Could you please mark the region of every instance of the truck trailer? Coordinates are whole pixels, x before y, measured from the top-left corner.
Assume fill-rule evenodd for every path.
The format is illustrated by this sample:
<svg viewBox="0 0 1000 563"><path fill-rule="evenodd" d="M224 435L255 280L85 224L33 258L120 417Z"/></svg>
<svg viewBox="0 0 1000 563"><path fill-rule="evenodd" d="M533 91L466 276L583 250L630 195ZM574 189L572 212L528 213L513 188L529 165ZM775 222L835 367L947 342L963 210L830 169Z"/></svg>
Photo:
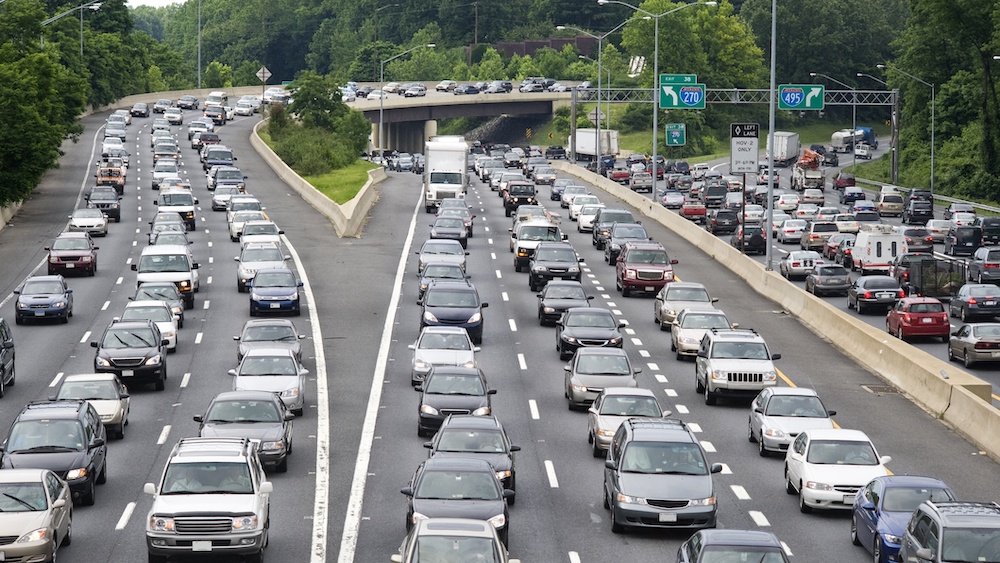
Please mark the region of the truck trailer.
<svg viewBox="0 0 1000 563"><path fill-rule="evenodd" d="M457 136L436 136L425 143L425 164L423 174L423 196L425 211L432 214L444 199L449 198L465 199L469 183L467 168L467 158L469 147L464 138Z"/></svg>

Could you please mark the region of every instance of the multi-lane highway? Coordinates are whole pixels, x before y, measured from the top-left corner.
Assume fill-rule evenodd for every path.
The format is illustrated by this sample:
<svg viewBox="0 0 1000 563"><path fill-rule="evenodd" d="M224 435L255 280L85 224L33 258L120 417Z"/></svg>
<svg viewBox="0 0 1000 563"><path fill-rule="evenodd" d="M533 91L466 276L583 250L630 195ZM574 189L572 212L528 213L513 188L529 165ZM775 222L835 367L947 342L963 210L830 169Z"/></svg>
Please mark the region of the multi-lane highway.
<svg viewBox="0 0 1000 563"><path fill-rule="evenodd" d="M235 150L251 191L265 203L269 215L280 225L313 297L296 325L308 335L306 367L318 374L313 345L324 355L328 401L318 405L316 380L309 381L306 414L295 422L296 448L287 474L273 474L270 560L386 562L404 536L405 497L399 493L426 452L416 432L418 394L409 385L410 344L418 335L414 251L428 236L430 219L419 204L419 176L393 172L380 187L380 199L360 239L337 239L331 225L275 177L246 141L255 118L236 120L220 130L224 142ZM554 328L538 326L535 298L523 273L515 273L506 240L509 223L495 193L474 179L469 198L476 214L476 236L469 241L469 272L488 308L480 362L495 389L494 410L521 451L517 455L519 503L511 509L511 552L525 562L668 561L687 533L611 533L607 512L601 506L602 463L592 457L586 439L586 414L568 410L561 389L563 366L554 349ZM170 357L167 390L136 389L127 437L110 445L108 483L99 488L96 506L75 508L74 542L59 553L65 561L135 562L144 558L144 519L151 502L141 485L158 478L168 451L178 438L196 433L193 420L213 395L231 387L226 370L235 365L234 335L247 317L247 297L234 289L236 244L229 241L222 213L212 213L196 156L180 130L184 168L201 203L199 230L191 235L203 285L180 333L179 351ZM682 280L704 282L733 321L758 330L781 359L783 383L816 388L841 426L867 431L895 472L943 477L964 499L992 500L1000 466L900 395L871 393L864 386L882 383L691 246L648 219L646 229L681 262L674 269ZM666 334L653 323L652 298L623 298L614 291L613 270L560 210L570 241L587 262L584 282L595 299L592 305L609 308L627 325L626 351L643 369L638 382L656 392L661 403L695 428L712 461L726 464L717 480L721 527L773 530L800 561L863 561L869 557L850 543L845 515L799 514L795 498L784 494L781 459L760 457L746 438L747 406L736 402L709 407L694 390L693 363L674 360ZM88 344L122 308L135 287L130 265L145 243L145 225L154 212L149 181L148 120L137 119L129 129L128 145L133 154L122 219L100 243L100 270L94 278L71 278L77 307L69 324L16 326L18 383L0 402L0 429L5 430L24 402L46 397L56 376L92 370L93 351ZM2 299L43 260L45 243L60 232L82 189L89 188L103 114L85 119L82 142L66 146L61 168L51 172L0 239ZM319 413L329 412L329 432L317 437ZM0 315L13 316L11 299L4 300ZM542 203L559 211L541 187ZM595 188L605 204L621 204Z"/></svg>

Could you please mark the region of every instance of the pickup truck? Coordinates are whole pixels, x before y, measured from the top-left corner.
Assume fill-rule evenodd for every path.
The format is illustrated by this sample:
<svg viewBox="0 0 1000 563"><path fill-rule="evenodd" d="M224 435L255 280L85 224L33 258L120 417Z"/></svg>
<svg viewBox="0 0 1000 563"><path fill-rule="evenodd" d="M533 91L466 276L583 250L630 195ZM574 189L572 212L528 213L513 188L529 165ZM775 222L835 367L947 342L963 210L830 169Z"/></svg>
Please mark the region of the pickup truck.
<svg viewBox="0 0 1000 563"><path fill-rule="evenodd" d="M625 185L629 184L631 173L628 164L623 160L619 160L614 162L614 167L607 171L607 178L618 183Z"/></svg>
<svg viewBox="0 0 1000 563"><path fill-rule="evenodd" d="M680 216L692 221L705 224L707 215L707 210L705 205L700 201L696 200L686 199L682 205L679 212Z"/></svg>
<svg viewBox="0 0 1000 563"><path fill-rule="evenodd" d="M629 186L632 191L637 192L643 191L652 193L653 189L653 179L651 174L646 172L633 172L629 182Z"/></svg>
<svg viewBox="0 0 1000 563"><path fill-rule="evenodd" d="M552 160L555 159L566 159L566 151L564 147L558 146L550 146L547 147L544 155L546 159Z"/></svg>

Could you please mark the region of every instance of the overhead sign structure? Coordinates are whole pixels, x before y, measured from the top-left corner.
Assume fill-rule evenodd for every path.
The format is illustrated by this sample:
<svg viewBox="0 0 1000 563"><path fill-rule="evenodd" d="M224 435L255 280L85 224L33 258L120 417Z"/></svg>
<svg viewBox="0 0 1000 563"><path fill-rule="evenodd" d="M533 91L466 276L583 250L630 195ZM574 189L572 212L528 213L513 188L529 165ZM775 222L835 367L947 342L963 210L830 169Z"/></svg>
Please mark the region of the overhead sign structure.
<svg viewBox="0 0 1000 563"><path fill-rule="evenodd" d="M262 82L266 82L272 75L271 71L264 66L263 66L257 71L256 75Z"/></svg>
<svg viewBox="0 0 1000 563"><path fill-rule="evenodd" d="M759 123L731 123L731 150L730 173L756 173L758 164L759 142Z"/></svg>
<svg viewBox="0 0 1000 563"><path fill-rule="evenodd" d="M660 80L659 107L663 109L692 109L701 110L706 108L706 85L697 82L697 76L689 74L661 74Z"/></svg>
<svg viewBox="0 0 1000 563"><path fill-rule="evenodd" d="M684 146L686 143L686 124L682 123L665 124L666 142L666 146Z"/></svg>
<svg viewBox="0 0 1000 563"><path fill-rule="evenodd" d="M778 109L783 110L823 110L825 103L825 86L813 84L784 84L778 86Z"/></svg>

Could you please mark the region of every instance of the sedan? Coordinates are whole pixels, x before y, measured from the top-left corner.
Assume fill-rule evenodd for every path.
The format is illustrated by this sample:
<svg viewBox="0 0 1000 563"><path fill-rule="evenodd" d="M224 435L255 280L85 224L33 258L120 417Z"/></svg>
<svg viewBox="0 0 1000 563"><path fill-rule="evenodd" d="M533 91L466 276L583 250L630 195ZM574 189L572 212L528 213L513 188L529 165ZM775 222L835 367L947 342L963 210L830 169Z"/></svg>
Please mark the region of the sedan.
<svg viewBox="0 0 1000 563"><path fill-rule="evenodd" d="M625 327L625 323L618 321L608 309L585 307L569 308L556 324L556 346L561 361L569 358L579 349L585 347L606 347L621 348L623 339L620 329Z"/></svg>
<svg viewBox="0 0 1000 563"><path fill-rule="evenodd" d="M80 272L93 277L97 270L97 251L99 247L95 245L89 234L82 232L65 232L56 237L51 246L43 247L48 252L47 263L47 275L63 274L74 272Z"/></svg>
<svg viewBox="0 0 1000 563"><path fill-rule="evenodd" d="M229 370L229 375L233 376L233 391L264 391L278 395L287 408L297 416L303 416L305 401L305 377L310 371L303 367L290 350L278 348L262 348L248 351L237 368Z"/></svg>
<svg viewBox="0 0 1000 563"><path fill-rule="evenodd" d="M775 203L775 208L788 213L795 211L794 210L798 207L801 202L800 197L796 194L781 194Z"/></svg>
<svg viewBox="0 0 1000 563"><path fill-rule="evenodd" d="M599 210L606 206L603 204L592 204L582 206L577 216L577 229L580 233L593 231L594 220L596 217Z"/></svg>
<svg viewBox="0 0 1000 563"><path fill-rule="evenodd" d="M1000 286L993 284L977 284L967 283L960 288L949 304L949 313L951 317L958 317L964 322L975 317L994 317L1000 313Z"/></svg>
<svg viewBox="0 0 1000 563"><path fill-rule="evenodd" d="M782 222L778 228L776 234L778 241L782 243L787 243L791 242L800 243L803 233L808 225L807 221L800 219L789 219Z"/></svg>
<svg viewBox="0 0 1000 563"><path fill-rule="evenodd" d="M828 294L837 294L846 295L851 285L850 274L846 268L838 264L819 264L807 273L805 280L805 290L817 296Z"/></svg>
<svg viewBox="0 0 1000 563"><path fill-rule="evenodd" d="M925 224L925 227L928 231L934 243L943 243L951 226L950 220L932 219Z"/></svg>
<svg viewBox="0 0 1000 563"><path fill-rule="evenodd" d="M418 274L422 273L427 264L432 261L450 263L459 265L464 271L466 264L466 257L469 253L464 249L460 243L456 241L436 240L429 240L424 242L420 249L414 253L418 255Z"/></svg>
<svg viewBox="0 0 1000 563"><path fill-rule="evenodd" d="M0 473L0 531L5 542L3 549L6 561L56 561L57 551L61 545L69 545L72 539L73 504L70 488L65 481L49 469L6 469Z"/></svg>
<svg viewBox="0 0 1000 563"><path fill-rule="evenodd" d="M853 504L850 536L853 543L864 547L872 556L873 563L889 563L899 561L899 550L906 527L913 513L922 502L946 502L956 500L955 495L944 482L936 478L907 475L891 475L875 478L858 492Z"/></svg>
<svg viewBox="0 0 1000 563"><path fill-rule="evenodd" d="M677 563L713 563L722 561L735 562L788 563L784 545L772 532L726 529L709 529L698 531L681 545L677 553Z"/></svg>
<svg viewBox="0 0 1000 563"><path fill-rule="evenodd" d="M178 319L178 328L183 328L184 320L184 308L183 299L176 285L171 282L142 282L138 287L132 300L158 300L163 301L168 304L172 312Z"/></svg>
<svg viewBox="0 0 1000 563"><path fill-rule="evenodd" d="M33 276L29 278L17 289L13 293L17 295L15 317L15 323L19 325L24 323L27 319L38 320L52 318L57 318L63 323L68 323L68 319L73 315L73 290L67 287L65 281L61 275L51 275L47 276Z"/></svg>
<svg viewBox="0 0 1000 563"><path fill-rule="evenodd" d="M885 466L892 459L888 456L880 456L867 435L861 431L838 428L807 430L800 433L788 448L785 459L785 486L787 494L799 494L799 510L805 514L815 509L829 509L852 510L857 492L874 478L889 474Z"/></svg>
<svg viewBox="0 0 1000 563"><path fill-rule="evenodd" d="M755 204L749 204L744 206L741 216L741 221L745 224L761 224L765 219L765 210L763 206Z"/></svg>
<svg viewBox="0 0 1000 563"><path fill-rule="evenodd" d="M975 324L964 324L950 336L948 347L948 357L950 361L961 360L967 368L979 362L995 362L1000 361L1000 323L977 323Z"/></svg>
<svg viewBox="0 0 1000 563"><path fill-rule="evenodd" d="M833 217L833 222L837 225L838 233L855 234L859 232L860 228L860 223L855 215L850 213L845 214L838 214Z"/></svg>
<svg viewBox="0 0 1000 563"><path fill-rule="evenodd" d="M238 186L218 186L214 191L212 195L212 211L224 211L227 209L230 198L236 195L243 195L244 193Z"/></svg>
<svg viewBox="0 0 1000 563"><path fill-rule="evenodd" d="M109 223L107 215L99 209L90 209L84 208L75 210L69 217L70 221L67 227L67 232L83 232L91 234L93 236L106 236L108 233L108 225Z"/></svg>
<svg viewBox="0 0 1000 563"><path fill-rule="evenodd" d="M159 300L146 300L142 301L132 301L128 302L121 316L115 320L135 321L149 320L155 324L160 333L162 339L167 342L166 347L169 352L176 352L178 339L177 334L178 329L177 319L166 302Z"/></svg>
<svg viewBox="0 0 1000 563"><path fill-rule="evenodd" d="M669 209L680 209L684 202L685 198L683 193L677 190L667 190L661 193L660 200L661 205Z"/></svg>
<svg viewBox="0 0 1000 563"><path fill-rule="evenodd" d="M801 219L807 221L811 221L815 220L818 213L819 208L816 204L800 203L796 209L792 212L792 216L797 219Z"/></svg>
<svg viewBox="0 0 1000 563"><path fill-rule="evenodd" d="M588 443L592 444L593 456L601 458L605 456L613 438L622 422L627 419L639 417L658 418L670 416L671 412L661 408L653 392L647 389L635 387L606 387L597 392L597 396L588 410Z"/></svg>
<svg viewBox="0 0 1000 563"><path fill-rule="evenodd" d="M453 552L461 556L466 555L472 560L496 563L521 563L518 559L509 558L507 549L502 543L494 527L487 521L462 518L425 518L416 522L401 544L398 552L389 556L392 563L420 563L428 560L426 552L437 553Z"/></svg>
<svg viewBox="0 0 1000 563"><path fill-rule="evenodd" d="M424 267L423 271L419 274L417 304L421 304L425 292L430 284L437 280L451 280L455 281L468 279L468 276L460 265L446 262L430 262Z"/></svg>
<svg viewBox="0 0 1000 563"><path fill-rule="evenodd" d="M497 391L490 388L482 371L476 367L438 366L432 368L423 381L414 388L422 394L418 404L418 416L417 435L421 437L431 435L439 429L444 419L453 414L470 414L474 416L486 416L492 414L491 397Z"/></svg>
<svg viewBox="0 0 1000 563"><path fill-rule="evenodd" d="M682 310L690 308L714 308L713 304L717 302L718 298L712 298L703 284L696 282L673 282L665 285L657 294L654 301L654 321L659 324L661 330L670 331L672 324Z"/></svg>
<svg viewBox="0 0 1000 563"><path fill-rule="evenodd" d="M847 240L853 241L856 240L856 235L841 231L840 233L832 235L825 241L821 255L825 258L833 260L838 249L843 242Z"/></svg>
<svg viewBox="0 0 1000 563"><path fill-rule="evenodd" d="M879 308L885 310L894 306L897 301L907 295L900 286L897 280L892 277L884 275L867 275L859 277L848 289L847 302L848 309L857 309L858 313L862 314L870 308ZM1000 288L998 288L998 295L1000 295Z"/></svg>
<svg viewBox="0 0 1000 563"><path fill-rule="evenodd" d="M470 209L464 204L464 200L455 200L463 202L462 206L443 207L439 208L438 217L448 217L461 219L465 227L467 238L473 238L474 234L474 222L476 215L472 214ZM449 198L443 201L450 201Z"/></svg>
<svg viewBox="0 0 1000 563"><path fill-rule="evenodd" d="M787 279L802 278L806 277L815 265L821 264L825 263L820 254L811 250L789 251L779 263L780 274Z"/></svg>
<svg viewBox="0 0 1000 563"><path fill-rule="evenodd" d="M837 412L827 410L815 391L811 389L798 387L768 387L761 391L752 402L748 425L748 439L757 443L759 456L765 457L771 452L786 452L792 441L803 431L819 429L831 429L835 427L832 418Z"/></svg>
<svg viewBox="0 0 1000 563"><path fill-rule="evenodd" d="M927 297L905 297L897 302L888 313L886 319L886 331L903 341L912 336L928 336L940 338L942 342L948 342L950 337L951 329L948 315L945 311L944 306L939 300Z"/></svg>
<svg viewBox="0 0 1000 563"><path fill-rule="evenodd" d="M504 489L515 490L516 484L515 452L520 451L520 447L511 443L501 423L492 415L452 414L445 418L440 428L431 442L425 442L424 447L430 450L427 457L452 458L456 457L485 459L493 468ZM516 497L512 495L508 499L508 505L514 505Z"/></svg>
<svg viewBox="0 0 1000 563"><path fill-rule="evenodd" d="M91 404L97 412L109 436L123 439L125 434L125 426L128 425L130 410L130 394L114 373L70 374L62 378L56 391L50 398L54 400L84 400Z"/></svg>
<svg viewBox="0 0 1000 563"><path fill-rule="evenodd" d="M423 328L416 342L407 347L414 352L411 363L411 385L419 385L435 366L458 366L466 368L477 368L477 363L475 354L480 351L479 347L474 346L465 328L444 326L429 326Z"/></svg>
<svg viewBox="0 0 1000 563"><path fill-rule="evenodd" d="M866 199L866 195L861 188L851 186L844 188L839 197L839 203L843 205L853 204L857 201Z"/></svg>
<svg viewBox="0 0 1000 563"><path fill-rule="evenodd" d="M444 216L436 218L430 226L430 237L433 241L442 239L449 240L456 240L464 250L467 246L468 240L468 235L465 223L461 218L455 217Z"/></svg>
<svg viewBox="0 0 1000 563"><path fill-rule="evenodd" d="M568 408L572 410L591 405L601 390L608 387L626 387L633 388L637 386L636 375L641 372L641 368L634 368L625 352L619 348L586 347L578 350L571 362L564 367L564 394L568 401Z"/></svg>
<svg viewBox="0 0 1000 563"><path fill-rule="evenodd" d="M975 208L970 203L963 203L957 202L951 204L944 209L943 218L950 221L956 213L964 213L975 214L976 212Z"/></svg>
<svg viewBox="0 0 1000 563"><path fill-rule="evenodd" d="M301 312L301 302L299 288L303 286L303 282L296 279L294 273L288 268L259 269L249 285L249 307L251 317L262 313L290 312L297 317Z"/></svg>
<svg viewBox="0 0 1000 563"><path fill-rule="evenodd" d="M825 201L825 196L822 190L814 188L808 188L803 190L800 199L803 204L814 204L818 206L824 205Z"/></svg>
<svg viewBox="0 0 1000 563"><path fill-rule="evenodd" d="M696 357L702 339L707 331L714 329L733 329L738 328L739 324L730 322L728 318L723 311L711 308L683 308L672 323L671 330L671 351L675 351L676 360L682 360L686 357Z"/></svg>
<svg viewBox="0 0 1000 563"><path fill-rule="evenodd" d="M287 410L284 404L275 393L264 391L230 391L221 393L212 400L204 414L194 416L193 420L199 423L199 436L205 438L248 438L258 444L257 450L261 463L267 467L273 466L278 473L287 472L288 460L293 448L293 414Z"/></svg>
<svg viewBox="0 0 1000 563"><path fill-rule="evenodd" d="M238 363L251 350L262 348L280 348L289 350L300 363L302 358L301 340L307 337L298 332L291 320L283 319L255 319L246 321L240 334L232 337L237 343L237 359Z"/></svg>
<svg viewBox="0 0 1000 563"><path fill-rule="evenodd" d="M475 85L467 84L463 84L454 88L453 94L458 95L466 95L477 94L481 92Z"/></svg>
<svg viewBox="0 0 1000 563"><path fill-rule="evenodd" d="M278 268L284 268L286 257L275 243L256 243L246 245L239 256L233 258L238 263L236 285L238 292L246 292L253 279L259 270Z"/></svg>

